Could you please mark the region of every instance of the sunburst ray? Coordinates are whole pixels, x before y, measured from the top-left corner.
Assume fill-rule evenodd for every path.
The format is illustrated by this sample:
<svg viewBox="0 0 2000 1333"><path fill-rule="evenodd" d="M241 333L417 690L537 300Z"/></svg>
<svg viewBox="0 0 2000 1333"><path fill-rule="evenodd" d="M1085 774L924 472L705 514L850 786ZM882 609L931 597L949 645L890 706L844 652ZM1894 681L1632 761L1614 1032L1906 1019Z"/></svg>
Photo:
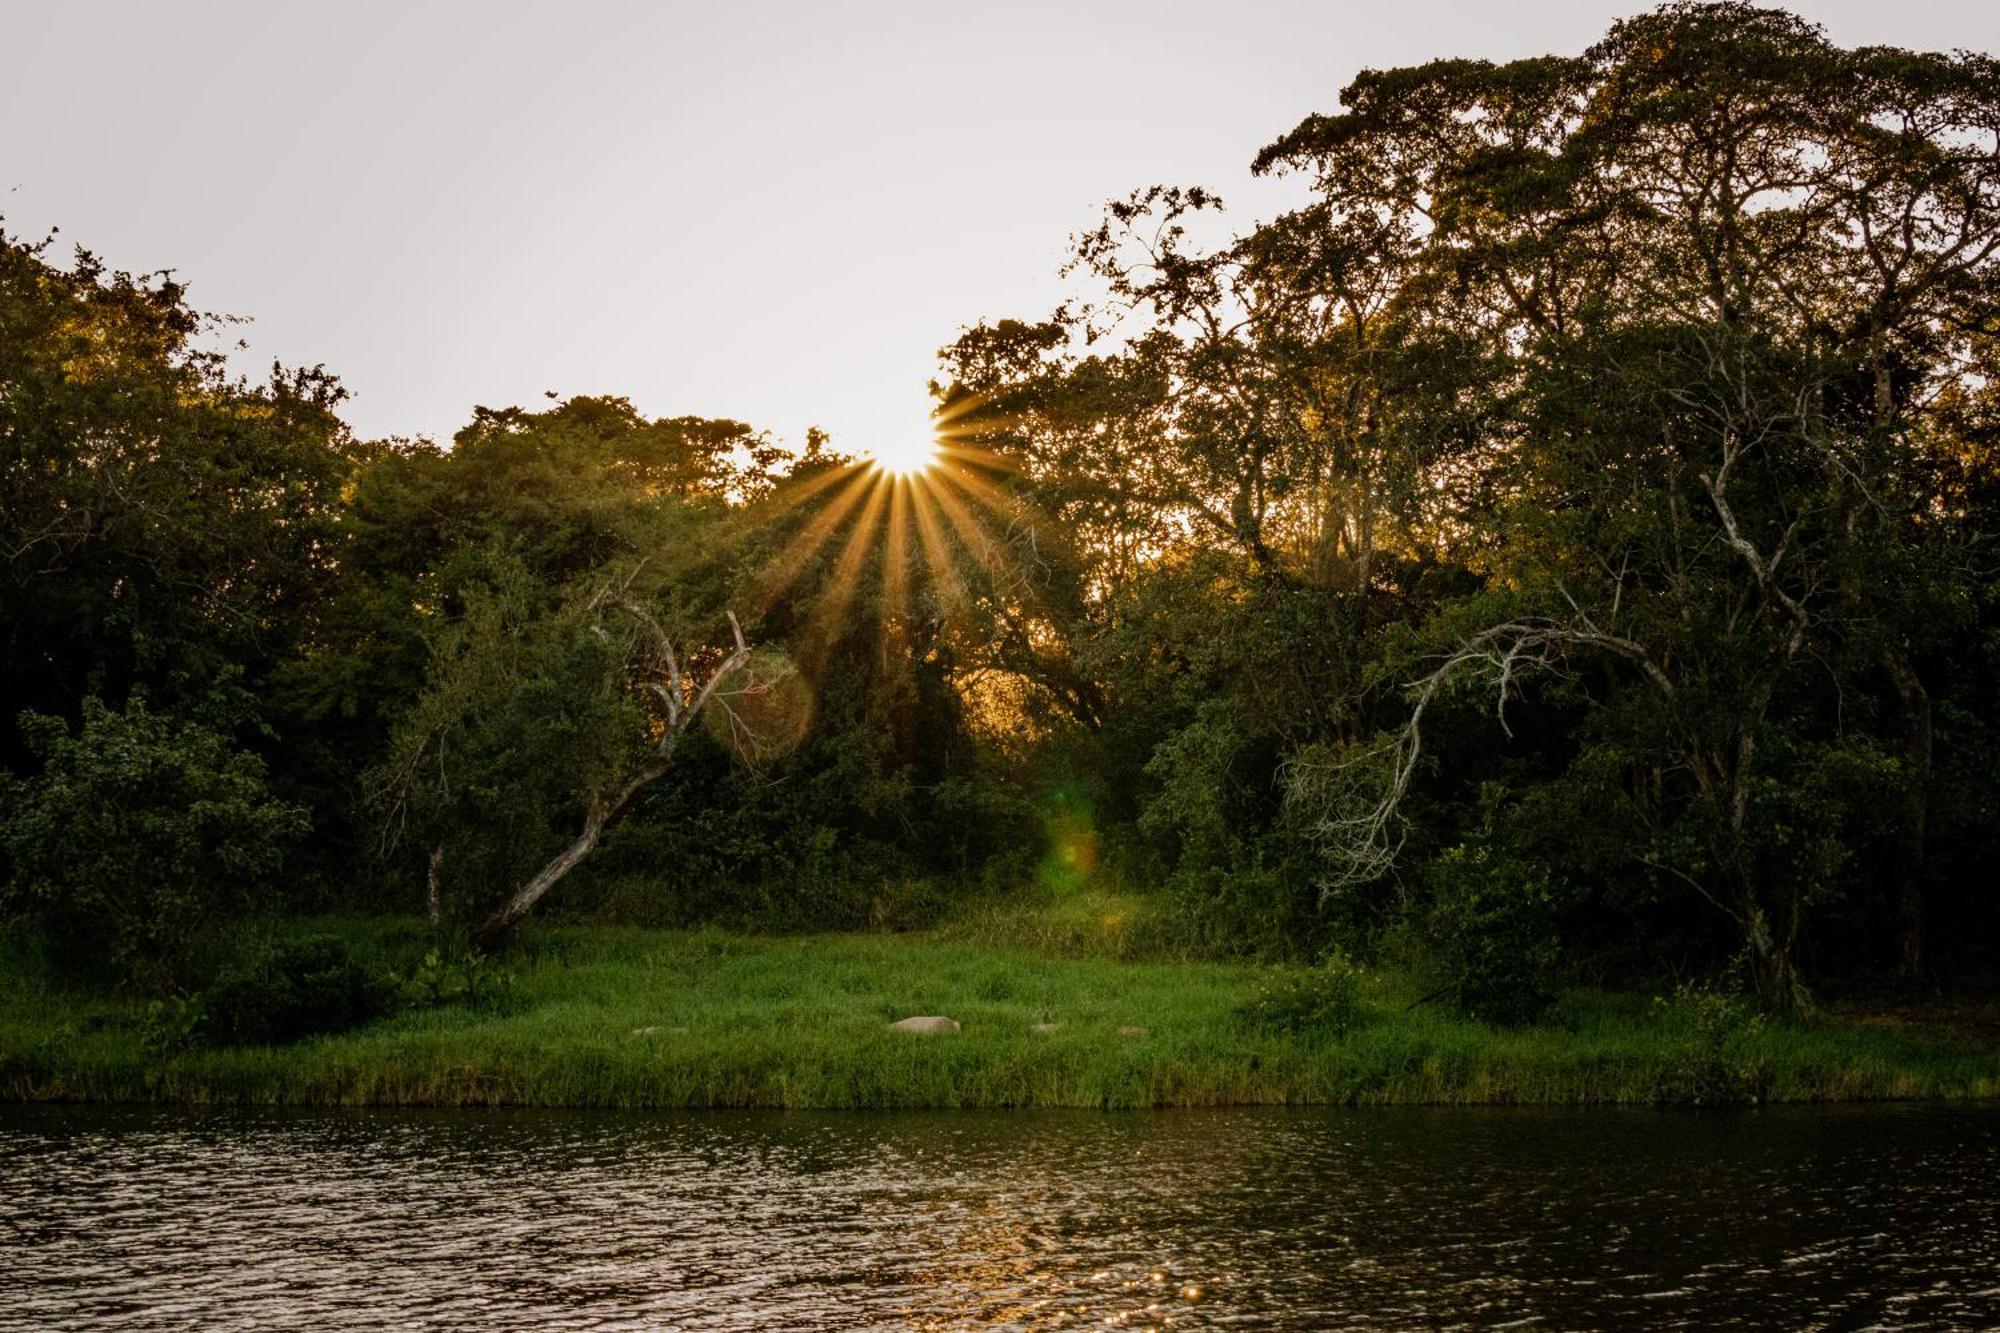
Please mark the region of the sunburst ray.
<svg viewBox="0 0 2000 1333"><path fill-rule="evenodd" d="M833 496L820 511L803 527L758 576L754 584L758 609L767 611L791 584L816 553L834 534L862 498L876 488L880 479L859 464L827 476L847 480L847 487ZM822 476L808 483L814 493L825 489L831 482Z"/></svg>
<svg viewBox="0 0 2000 1333"><path fill-rule="evenodd" d="M923 550L927 567L942 589L941 601L947 614L961 614L966 600L966 591L958 567L958 559L949 549L932 493L933 489L930 485L914 485L911 489L912 506L920 543Z"/></svg>
<svg viewBox="0 0 2000 1333"><path fill-rule="evenodd" d="M883 549L883 625L886 639L894 627L898 631L906 629L910 612L909 595L908 543L910 492L921 479L903 476L890 478L888 520Z"/></svg>
<svg viewBox="0 0 2000 1333"><path fill-rule="evenodd" d="M804 633L805 642L816 652L824 652L837 637L848 607L852 602L877 529L881 523L890 488L879 474L869 479L866 502L835 562L826 592L812 612Z"/></svg>

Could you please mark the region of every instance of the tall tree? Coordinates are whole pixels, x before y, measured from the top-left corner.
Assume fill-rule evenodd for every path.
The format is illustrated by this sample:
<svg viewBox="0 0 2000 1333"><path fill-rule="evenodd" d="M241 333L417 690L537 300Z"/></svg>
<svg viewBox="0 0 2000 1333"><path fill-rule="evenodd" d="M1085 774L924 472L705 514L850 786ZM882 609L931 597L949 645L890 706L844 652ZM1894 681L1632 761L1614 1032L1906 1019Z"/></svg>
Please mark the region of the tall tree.
<svg viewBox="0 0 2000 1333"><path fill-rule="evenodd" d="M262 386L229 377L220 354L202 346L205 322L171 276L117 274L83 251L67 269L50 262L47 243L29 245L0 234L0 684L0 697L74 720L91 694L117 708L137 689L162 708L205 697L222 674L235 669L253 682L297 651L330 587L332 530L339 489L351 466L351 446L335 412L343 391L322 369L278 371ZM10 707L3 747L8 760L24 758Z"/></svg>
<svg viewBox="0 0 2000 1333"><path fill-rule="evenodd" d="M1324 193L1422 216L1427 227L1420 264L1434 289L1450 285L1492 361L1476 382L1505 394L1505 414L1476 457L1506 526L1488 559L1511 605L1460 643L1445 671L1480 669L1505 694L1530 670L1573 674L1589 656L1615 664L1620 685L1602 704L1611 719L1631 692L1652 696L1644 723L1627 727L1636 859L1717 903L1741 928L1766 1003L1794 1004L1802 923L1854 831L1829 813L1808 856L1795 844L1803 794L1873 765L1872 732L1842 721L1842 693L1887 699L1901 791L1898 898L1906 963L1921 956L1921 868L1930 759L1929 691L1922 673L1926 588L1951 579L1966 532L1947 512L1929 406L1967 375L1970 339L1993 318L2000 222L2000 78L1983 57L1840 50L1792 15L1740 5L1674 5L1620 24L1585 56L1497 65L1461 61L1366 76L1347 92L1348 112L1309 120L1265 152L1259 165L1308 171ZM1337 780L1311 789L1332 802L1321 828L1347 866L1381 865L1384 808ZM1397 742L1392 795L1414 753L1414 732Z"/></svg>

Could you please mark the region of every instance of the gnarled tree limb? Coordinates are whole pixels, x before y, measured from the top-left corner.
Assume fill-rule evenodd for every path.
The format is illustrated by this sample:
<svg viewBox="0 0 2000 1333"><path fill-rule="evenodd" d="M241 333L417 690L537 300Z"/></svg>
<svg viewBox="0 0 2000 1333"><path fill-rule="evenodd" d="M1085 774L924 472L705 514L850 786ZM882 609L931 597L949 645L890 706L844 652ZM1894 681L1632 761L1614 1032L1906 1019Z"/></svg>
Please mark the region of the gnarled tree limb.
<svg viewBox="0 0 2000 1333"><path fill-rule="evenodd" d="M606 683L608 688L639 688L661 702L660 732L649 747L649 759L611 794L592 793L585 801L583 824L578 836L528 880L476 929L469 944L475 953L488 952L527 915L548 891L594 851L606 827L627 808L639 792L669 772L679 740L731 679L750 663L751 651L735 613L727 612L734 647L697 686L685 679L671 642L655 618L628 595L630 575L621 584L609 585L592 603L628 614L642 628L649 649L642 658L619 663Z"/></svg>

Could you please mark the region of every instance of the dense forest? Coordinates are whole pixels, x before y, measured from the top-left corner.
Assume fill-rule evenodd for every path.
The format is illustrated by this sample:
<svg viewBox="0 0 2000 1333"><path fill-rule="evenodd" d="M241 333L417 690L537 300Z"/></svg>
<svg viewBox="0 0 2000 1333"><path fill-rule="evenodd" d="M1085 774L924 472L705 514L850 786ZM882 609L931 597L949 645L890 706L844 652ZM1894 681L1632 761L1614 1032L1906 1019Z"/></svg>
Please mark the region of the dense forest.
<svg viewBox="0 0 2000 1333"><path fill-rule="evenodd" d="M476 410L449 443L354 438L336 376L318 365L241 379L176 276L127 274L49 241L0 235L0 911L70 965L161 995L197 984L214 935L247 918L328 913L428 914L487 951L536 918L790 930L913 928L1002 899L1055 899L1108 884L1147 903L1142 948L1181 956L1420 958L1475 1012L1528 1018L1556 985L1709 980L1789 1011L1844 982L1967 985L2000 969L2000 532L2000 66L1984 55L1841 48L1782 10L1679 3L1619 23L1582 55L1370 71L1257 154L1251 169L1297 180L1304 206L1240 230L1208 187L1142 187L1074 239L1070 303L968 326L939 356L936 462L904 474L868 461L870 442L813 437L794 447L736 420L646 416L620 397Z"/></svg>

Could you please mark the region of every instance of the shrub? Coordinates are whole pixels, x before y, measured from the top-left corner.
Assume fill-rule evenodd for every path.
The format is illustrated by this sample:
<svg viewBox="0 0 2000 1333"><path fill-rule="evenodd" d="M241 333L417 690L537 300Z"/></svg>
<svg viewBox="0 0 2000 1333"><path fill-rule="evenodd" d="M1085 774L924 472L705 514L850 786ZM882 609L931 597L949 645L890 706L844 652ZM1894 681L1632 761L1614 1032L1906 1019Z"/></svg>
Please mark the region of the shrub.
<svg viewBox="0 0 2000 1333"><path fill-rule="evenodd" d="M35 922L64 949L68 961L110 966L142 988L165 993L184 980L199 933L219 917L244 907L276 875L286 851L309 827L305 811L269 797L261 761L206 727L152 713L138 699L118 713L92 698L84 703L82 729L73 736L60 719L24 711L19 725L44 769L31 780L7 780L0 790L0 834L12 872L0 887L0 905Z"/></svg>
<svg viewBox="0 0 2000 1333"><path fill-rule="evenodd" d="M281 944L257 963L230 970L192 1000L196 1016L187 1026L191 1041L218 1046L287 1044L311 1035L346 1030L366 1022L388 1009L388 997L350 953L346 942L335 936L317 935Z"/></svg>
<svg viewBox="0 0 2000 1333"><path fill-rule="evenodd" d="M202 1012L199 1002L192 997L176 995L153 1001L148 1005L141 1021L139 1032L142 1046L148 1055L158 1058L169 1057L202 1041L200 1029Z"/></svg>
<svg viewBox="0 0 2000 1333"><path fill-rule="evenodd" d="M1263 982L1238 1009L1239 1017L1252 1026L1289 1033L1343 1036L1361 1026L1365 1018L1360 1001L1365 975L1359 968L1335 954L1316 968L1283 972Z"/></svg>
<svg viewBox="0 0 2000 1333"><path fill-rule="evenodd" d="M1682 984L1671 997L1657 997L1653 1003L1654 1019L1667 1037L1668 1060L1659 1073L1655 1098L1664 1103L1695 1106L1752 1103L1762 1099L1768 1080L1767 1062L1758 1047L1765 1023L1741 998Z"/></svg>
<svg viewBox="0 0 2000 1333"><path fill-rule="evenodd" d="M406 972L392 973L388 980L398 1004L415 1008L432 1008L459 1003L477 1006L494 1004L512 992L514 973L495 966L486 956L459 949L432 948L419 963Z"/></svg>
<svg viewBox="0 0 2000 1333"><path fill-rule="evenodd" d="M1530 1024L1541 1018L1554 1000L1552 983L1559 956L1556 899L1544 876L1485 847L1461 845L1442 853L1428 869L1432 903L1421 929L1425 947L1446 991L1464 1013L1481 1021L1506 1026Z"/></svg>

